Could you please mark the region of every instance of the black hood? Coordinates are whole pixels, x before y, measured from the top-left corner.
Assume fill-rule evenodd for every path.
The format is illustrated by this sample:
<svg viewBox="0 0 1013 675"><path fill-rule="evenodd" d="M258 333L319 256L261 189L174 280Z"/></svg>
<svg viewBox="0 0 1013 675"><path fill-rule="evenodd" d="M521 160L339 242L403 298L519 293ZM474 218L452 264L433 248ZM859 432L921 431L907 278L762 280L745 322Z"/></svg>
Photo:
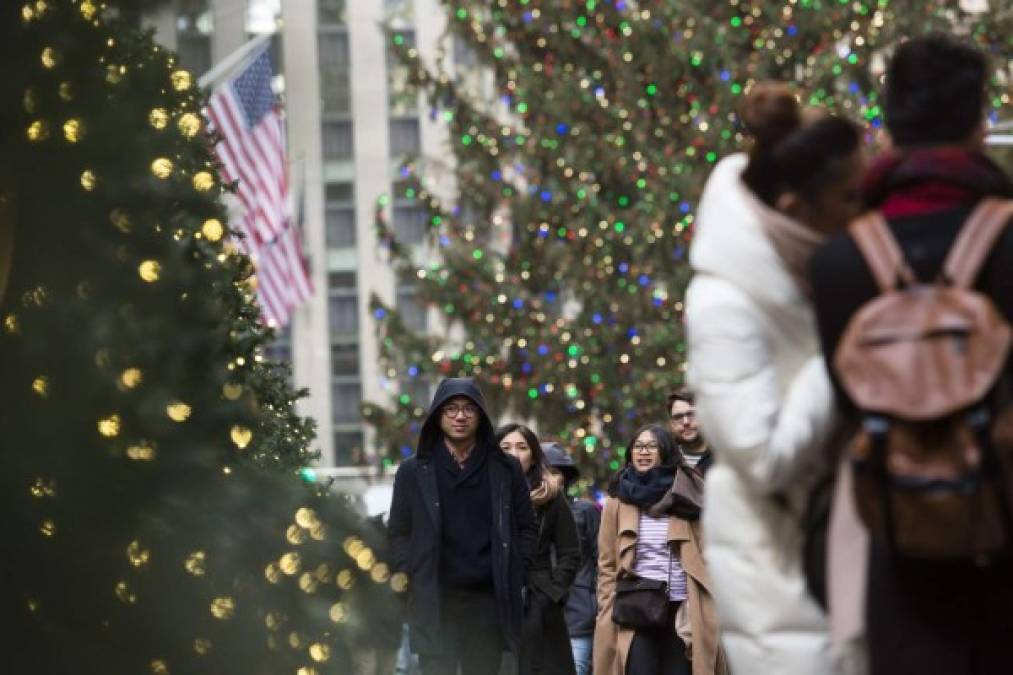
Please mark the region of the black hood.
<svg viewBox="0 0 1013 675"><path fill-rule="evenodd" d="M439 421L440 409L448 400L458 396L466 396L479 407L479 423L476 440L477 444L490 448L495 445L494 430L482 392L472 378L448 378L441 381L436 391L421 429L417 450L418 457L429 457L442 436Z"/></svg>
<svg viewBox="0 0 1013 675"><path fill-rule="evenodd" d="M565 482L569 483L579 477L579 470L573 460L569 455L558 443L550 441L542 444L542 448L545 455L546 461L549 466L558 470L562 473Z"/></svg>

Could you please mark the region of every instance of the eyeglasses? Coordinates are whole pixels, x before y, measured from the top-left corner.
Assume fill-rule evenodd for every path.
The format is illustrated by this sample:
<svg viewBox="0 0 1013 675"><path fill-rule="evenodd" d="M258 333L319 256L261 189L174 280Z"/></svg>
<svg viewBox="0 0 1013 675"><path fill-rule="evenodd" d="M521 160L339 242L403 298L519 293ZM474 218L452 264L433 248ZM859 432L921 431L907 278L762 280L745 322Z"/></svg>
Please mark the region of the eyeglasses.
<svg viewBox="0 0 1013 675"><path fill-rule="evenodd" d="M631 447L632 452L651 453L659 451L659 445L656 443L650 443L646 444L640 443L634 443Z"/></svg>
<svg viewBox="0 0 1013 675"><path fill-rule="evenodd" d="M446 417L452 419L462 415L466 418L474 417L478 413L478 409L475 405L449 405L442 408L442 414Z"/></svg>
<svg viewBox="0 0 1013 675"><path fill-rule="evenodd" d="M695 418L695 411L685 411L687 412L672 414L671 417L671 421L681 423Z"/></svg>

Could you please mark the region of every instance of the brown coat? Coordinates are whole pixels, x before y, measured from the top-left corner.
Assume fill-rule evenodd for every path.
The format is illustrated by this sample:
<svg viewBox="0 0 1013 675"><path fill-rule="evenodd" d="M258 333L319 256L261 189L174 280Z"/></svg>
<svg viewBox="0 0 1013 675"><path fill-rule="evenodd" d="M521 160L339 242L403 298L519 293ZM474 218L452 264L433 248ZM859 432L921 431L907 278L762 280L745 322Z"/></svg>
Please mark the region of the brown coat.
<svg viewBox="0 0 1013 675"><path fill-rule="evenodd" d="M624 503L615 498L608 498L603 512L599 534L598 612L596 622L593 651L593 670L596 675L625 675L626 661L634 634L633 630L619 626L611 620L616 579L633 575L639 526L640 511L637 506ZM723 675L726 671L723 657L720 653L717 621L701 550L699 521L687 521L673 516L669 518L668 540L687 575L688 598L686 606L691 634L692 675ZM685 634L684 628L680 627L679 634Z"/></svg>

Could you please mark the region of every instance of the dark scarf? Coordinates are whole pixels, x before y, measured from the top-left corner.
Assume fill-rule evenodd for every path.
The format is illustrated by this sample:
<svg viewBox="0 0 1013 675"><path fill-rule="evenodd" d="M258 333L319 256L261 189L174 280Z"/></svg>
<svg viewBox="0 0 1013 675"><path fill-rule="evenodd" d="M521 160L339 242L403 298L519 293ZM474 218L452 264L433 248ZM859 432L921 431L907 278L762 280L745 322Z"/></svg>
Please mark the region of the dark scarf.
<svg viewBox="0 0 1013 675"><path fill-rule="evenodd" d="M645 509L653 517L671 515L687 520L698 520L701 511L703 480L698 473L687 467L659 466L643 473L637 472L632 465L628 465L619 476L617 495L620 501Z"/></svg>
<svg viewBox="0 0 1013 675"><path fill-rule="evenodd" d="M967 148L956 146L939 146L889 153L878 159L867 173L863 185L863 196L867 206L880 209L888 219L917 215L973 204L983 197L991 195L1011 197L1013 193L1013 184L1000 168L986 156Z"/></svg>

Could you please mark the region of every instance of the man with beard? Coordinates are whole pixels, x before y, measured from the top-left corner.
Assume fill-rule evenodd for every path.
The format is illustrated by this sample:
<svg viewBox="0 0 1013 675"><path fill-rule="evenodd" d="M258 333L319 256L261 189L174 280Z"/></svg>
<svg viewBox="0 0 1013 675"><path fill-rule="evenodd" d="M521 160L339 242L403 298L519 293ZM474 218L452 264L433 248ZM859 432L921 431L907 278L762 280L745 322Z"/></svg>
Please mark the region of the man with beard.
<svg viewBox="0 0 1013 675"><path fill-rule="evenodd" d="M680 391L669 395L667 401L668 405L669 427L676 439L681 453L686 464L695 468L701 475L705 475L713 460L711 452L699 429L693 395L687 391Z"/></svg>

